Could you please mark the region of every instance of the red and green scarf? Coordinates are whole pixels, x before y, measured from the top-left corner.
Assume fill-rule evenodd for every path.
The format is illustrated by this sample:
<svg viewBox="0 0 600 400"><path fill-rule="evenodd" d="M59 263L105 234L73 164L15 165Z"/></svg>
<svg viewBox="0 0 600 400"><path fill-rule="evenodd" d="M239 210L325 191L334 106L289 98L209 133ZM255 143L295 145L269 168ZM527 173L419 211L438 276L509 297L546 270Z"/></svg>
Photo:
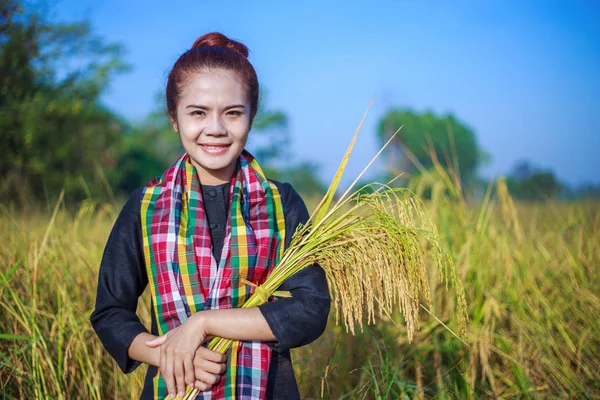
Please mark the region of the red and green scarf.
<svg viewBox="0 0 600 400"><path fill-rule="evenodd" d="M279 193L275 185L268 181L257 162L250 154L244 151L240 156L236 171L231 180L229 213L222 254L219 261L213 257L211 239L198 177L188 155L184 154L160 177L149 182L144 189L141 205L141 220L148 277L159 334L163 334L185 322L190 315L204 309L240 308L253 292L254 287L243 283L243 279L259 286L263 283L283 253L285 237L283 208ZM197 399L265 399L271 354L271 348L260 342L234 342L228 360L227 373L212 390L200 394ZM159 371L153 381L155 399L166 398L166 384Z"/></svg>

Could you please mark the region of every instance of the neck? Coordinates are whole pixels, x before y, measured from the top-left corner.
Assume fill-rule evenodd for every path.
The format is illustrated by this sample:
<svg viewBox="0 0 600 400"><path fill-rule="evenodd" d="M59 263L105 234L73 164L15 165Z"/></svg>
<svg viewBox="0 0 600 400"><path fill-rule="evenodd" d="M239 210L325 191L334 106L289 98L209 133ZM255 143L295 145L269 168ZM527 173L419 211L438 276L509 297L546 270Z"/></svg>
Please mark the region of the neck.
<svg viewBox="0 0 600 400"><path fill-rule="evenodd" d="M200 183L204 185L218 185L230 182L233 175L235 171L237 161L233 163L227 167L219 170L212 170L206 169L199 165L194 160L190 158L192 164L195 167Z"/></svg>

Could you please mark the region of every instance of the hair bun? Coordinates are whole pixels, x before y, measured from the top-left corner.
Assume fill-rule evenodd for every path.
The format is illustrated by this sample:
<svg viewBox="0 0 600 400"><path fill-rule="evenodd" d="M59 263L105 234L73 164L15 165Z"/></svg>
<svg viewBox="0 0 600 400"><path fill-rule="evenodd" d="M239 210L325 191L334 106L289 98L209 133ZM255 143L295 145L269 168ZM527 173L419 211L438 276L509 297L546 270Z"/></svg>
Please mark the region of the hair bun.
<svg viewBox="0 0 600 400"><path fill-rule="evenodd" d="M246 58L248 57L248 48L244 44L230 39L224 35L220 33L216 32L212 32L204 35L200 37L196 40L192 46L192 48L207 47L221 47L236 51L242 55Z"/></svg>

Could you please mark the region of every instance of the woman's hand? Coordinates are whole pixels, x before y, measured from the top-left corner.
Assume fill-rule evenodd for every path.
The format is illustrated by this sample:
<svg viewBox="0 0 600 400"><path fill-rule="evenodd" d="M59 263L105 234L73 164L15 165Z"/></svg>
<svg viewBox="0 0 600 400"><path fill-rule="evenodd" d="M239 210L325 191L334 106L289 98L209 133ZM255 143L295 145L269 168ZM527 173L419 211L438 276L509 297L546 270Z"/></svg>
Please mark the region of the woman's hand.
<svg viewBox="0 0 600 400"><path fill-rule="evenodd" d="M160 347L160 363L159 367L167 385L169 394L173 395L178 392L185 392L186 384L195 386L200 390L209 390L218 380L220 375L225 369L223 355L200 347L202 343L212 336L216 336L241 341L276 341L275 337L261 312L257 307L249 308L210 310L204 310L194 314L182 325L157 338L145 343L150 347Z"/></svg>
<svg viewBox="0 0 600 400"><path fill-rule="evenodd" d="M204 347L199 347L196 351L193 362L196 382L193 384L198 390L203 391L210 390L219 380L221 376L226 370L226 355L210 350Z"/></svg>
<svg viewBox="0 0 600 400"><path fill-rule="evenodd" d="M182 397L185 393L187 385L191 386L196 384L196 369L195 360L197 352L206 338L207 334L201 322L200 313L193 315L181 325L171 330L165 334L155 339L146 342L146 345L153 348L160 346L160 371L166 383L168 393L174 398L177 392ZM204 377L208 379L205 375L201 374L198 378Z"/></svg>

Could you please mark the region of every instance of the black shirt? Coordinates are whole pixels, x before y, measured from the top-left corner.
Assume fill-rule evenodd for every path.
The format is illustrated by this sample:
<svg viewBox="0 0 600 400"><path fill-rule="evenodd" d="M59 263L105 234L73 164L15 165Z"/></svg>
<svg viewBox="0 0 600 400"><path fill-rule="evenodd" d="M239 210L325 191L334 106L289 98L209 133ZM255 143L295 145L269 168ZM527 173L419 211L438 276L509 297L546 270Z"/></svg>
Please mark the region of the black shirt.
<svg viewBox="0 0 600 400"><path fill-rule="evenodd" d="M90 318L93 327L106 349L126 374L133 371L140 363L128 357L127 352L132 341L138 334L148 331L140 321L136 313L138 299L148 284L143 248L140 215L142 188L134 191L125 205L115 223L106 245L100 268L95 309ZM300 399L293 371L289 349L310 343L320 336L325 328L330 307L330 299L324 272L320 266L314 265L306 268L286 281L279 289L292 292L292 296L258 306L277 340L269 344L273 350L268 379L267 399ZM223 245L228 213L230 183L216 186L202 185L202 192L215 258L219 260ZM273 181L279 190L283 205L286 230L286 250L298 224L308 221L308 212L302 199L289 184ZM152 379L156 374L157 368L149 365L141 399L152 399ZM151 334L158 335L154 312L152 316Z"/></svg>

